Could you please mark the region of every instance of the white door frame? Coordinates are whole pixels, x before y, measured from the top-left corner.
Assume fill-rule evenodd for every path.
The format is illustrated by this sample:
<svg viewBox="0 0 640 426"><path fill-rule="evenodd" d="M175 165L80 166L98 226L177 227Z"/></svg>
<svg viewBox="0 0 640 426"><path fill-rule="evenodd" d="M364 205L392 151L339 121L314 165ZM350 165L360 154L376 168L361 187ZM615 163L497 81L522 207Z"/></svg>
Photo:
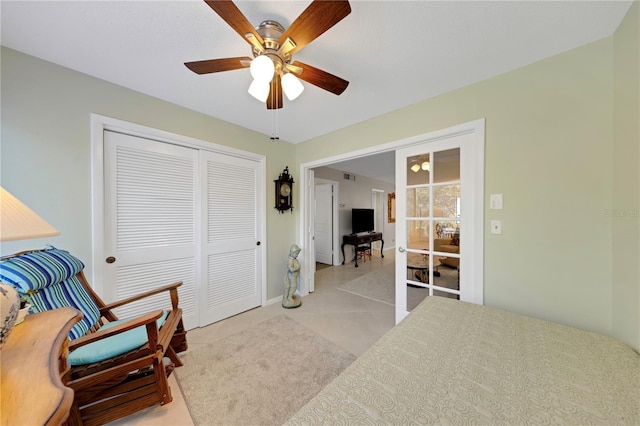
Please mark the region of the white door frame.
<svg viewBox="0 0 640 426"><path fill-rule="evenodd" d="M483 260L484 186L484 150L485 118L476 120L447 128L355 151L324 158L300 164L299 175L301 179L301 218L299 231L300 239L299 245L302 249L300 255L301 260L308 265L311 260L308 248L309 244L313 244L312 235L309 231L309 224L308 211L310 194L307 182L307 174L311 169L332 164L338 162L396 150L430 141L435 141L461 134L474 133L477 139L475 156L478 164L477 173L475 177L477 184L477 189L474 194L474 205L479 213L474 224L477 234L473 248L477 254L473 270L475 275L480 281L480 288L483 288ZM301 281L300 292L303 297L309 293L309 281L314 278L308 275L313 273L307 268L301 272ZM482 293L476 300L482 305Z"/></svg>
<svg viewBox="0 0 640 426"><path fill-rule="evenodd" d="M303 296L315 291L315 247L314 243L315 237L315 182L328 183L332 184L333 195L332 199L333 207L332 234L333 246L332 261L333 265L339 265L340 259L339 254L337 249L339 240L339 225L338 214L339 186L338 182L318 178L317 180L313 169L307 168L304 176L301 180L305 186L305 190L301 190L301 195L306 194L306 197L301 197L301 215L303 215L302 223L305 223L302 240L307 242L310 245L305 246L301 244L298 246L309 248L302 250L303 254L304 262L301 269L301 273L299 294Z"/></svg>
<svg viewBox="0 0 640 426"><path fill-rule="evenodd" d="M103 166L104 156L104 130L110 130L167 143L253 160L259 163L258 173L261 178L262 182L258 190L264 194L267 190L266 167L266 157L261 155L169 132L156 129L101 115L92 113L90 117L91 123L91 156L92 236L92 254L93 268L91 278L93 288L100 296L104 296L103 269L105 256L104 249L105 233L104 208L104 170ZM257 206L263 225L258 239L263 242L264 246L261 252L262 300L262 306L267 305L267 283L266 264L267 245L266 230L266 197L261 197L260 205ZM202 247L200 242L197 250L201 253Z"/></svg>

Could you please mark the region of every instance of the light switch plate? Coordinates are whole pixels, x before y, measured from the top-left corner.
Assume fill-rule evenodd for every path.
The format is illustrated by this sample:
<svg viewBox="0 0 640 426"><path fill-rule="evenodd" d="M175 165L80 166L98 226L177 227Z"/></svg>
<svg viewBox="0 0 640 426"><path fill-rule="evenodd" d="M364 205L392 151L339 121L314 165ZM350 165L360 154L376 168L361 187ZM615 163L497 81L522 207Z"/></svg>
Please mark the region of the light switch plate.
<svg viewBox="0 0 640 426"><path fill-rule="evenodd" d="M491 220L491 234L495 234L499 235L502 234L502 224L501 220Z"/></svg>
<svg viewBox="0 0 640 426"><path fill-rule="evenodd" d="M502 209L503 207L503 194L491 194L490 197L490 209Z"/></svg>

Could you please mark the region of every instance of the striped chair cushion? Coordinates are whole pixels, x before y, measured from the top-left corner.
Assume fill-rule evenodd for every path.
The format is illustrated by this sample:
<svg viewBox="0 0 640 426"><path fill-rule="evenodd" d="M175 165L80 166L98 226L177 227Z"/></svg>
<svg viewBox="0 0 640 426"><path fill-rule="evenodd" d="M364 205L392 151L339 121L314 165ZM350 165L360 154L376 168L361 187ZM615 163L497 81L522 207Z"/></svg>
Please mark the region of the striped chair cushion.
<svg viewBox="0 0 640 426"><path fill-rule="evenodd" d="M31 311L35 313L68 306L80 310L84 316L72 329L69 334L72 340L82 336L92 327L96 324L100 316L98 308L76 276L85 266L81 261L63 250L53 248L42 251L23 254L9 259L0 263L0 281L10 284L15 287L20 294L29 301L32 306Z"/></svg>

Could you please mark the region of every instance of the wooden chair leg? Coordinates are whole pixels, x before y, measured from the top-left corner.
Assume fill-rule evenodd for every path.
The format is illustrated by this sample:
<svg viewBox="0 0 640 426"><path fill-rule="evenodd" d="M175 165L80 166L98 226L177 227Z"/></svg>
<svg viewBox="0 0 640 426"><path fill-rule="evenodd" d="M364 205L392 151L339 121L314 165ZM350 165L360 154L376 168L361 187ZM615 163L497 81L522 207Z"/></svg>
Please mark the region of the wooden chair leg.
<svg viewBox="0 0 640 426"><path fill-rule="evenodd" d="M169 346L165 354L171 360L175 367L178 367L183 366L183 363L175 351L172 346Z"/></svg>
<svg viewBox="0 0 640 426"><path fill-rule="evenodd" d="M154 363L153 367L154 373L158 387L158 390L161 395L161 406L171 402L172 398L171 391L169 386L162 354L160 352L157 357L154 359Z"/></svg>

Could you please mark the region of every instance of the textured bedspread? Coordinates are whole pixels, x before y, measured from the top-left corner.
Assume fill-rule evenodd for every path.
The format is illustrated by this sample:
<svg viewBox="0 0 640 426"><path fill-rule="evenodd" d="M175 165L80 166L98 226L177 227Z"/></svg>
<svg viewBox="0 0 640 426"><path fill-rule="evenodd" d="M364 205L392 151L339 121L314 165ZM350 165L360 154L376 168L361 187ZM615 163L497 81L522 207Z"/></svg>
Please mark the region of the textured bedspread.
<svg viewBox="0 0 640 426"><path fill-rule="evenodd" d="M640 424L640 355L627 346L611 338L554 323L521 316L497 309L436 297L429 297L406 318L357 360L299 411L287 424L509 424Z"/></svg>

